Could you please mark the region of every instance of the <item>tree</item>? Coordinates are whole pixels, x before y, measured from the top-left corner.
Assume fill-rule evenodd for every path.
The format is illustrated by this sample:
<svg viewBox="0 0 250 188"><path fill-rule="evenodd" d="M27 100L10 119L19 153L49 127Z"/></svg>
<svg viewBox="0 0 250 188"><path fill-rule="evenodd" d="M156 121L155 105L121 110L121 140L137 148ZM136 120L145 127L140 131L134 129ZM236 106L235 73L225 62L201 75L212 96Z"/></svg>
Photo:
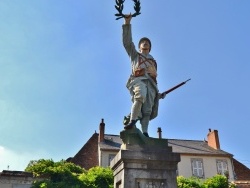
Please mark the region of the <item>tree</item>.
<svg viewBox="0 0 250 188"><path fill-rule="evenodd" d="M113 188L113 173L110 168L98 167L94 167L87 171L80 167L72 163L67 162L63 160L58 162L54 162L51 158L50 160L41 159L39 160L30 161L30 162L26 168L25 171L33 173L35 177L39 177L44 180L34 182L31 188L101 188Z"/></svg>
<svg viewBox="0 0 250 188"><path fill-rule="evenodd" d="M72 163L67 162L63 160L59 161L60 162L55 162L51 159L49 160L42 159L38 160L30 161L30 162L26 168L25 171L33 173L35 177L40 177L44 179L45 180L34 182L32 188L84 188L83 181L79 180L78 176L87 172L82 168Z"/></svg>
<svg viewBox="0 0 250 188"><path fill-rule="evenodd" d="M202 181L201 183L200 179L194 177L188 178L186 178L182 176L178 176L177 179L177 184L178 188L202 188Z"/></svg>
<svg viewBox="0 0 250 188"><path fill-rule="evenodd" d="M114 182L113 175L113 171L109 168L98 167L100 166L89 169L89 171L85 174L80 175L79 179L83 181L87 188L113 188L113 180Z"/></svg>

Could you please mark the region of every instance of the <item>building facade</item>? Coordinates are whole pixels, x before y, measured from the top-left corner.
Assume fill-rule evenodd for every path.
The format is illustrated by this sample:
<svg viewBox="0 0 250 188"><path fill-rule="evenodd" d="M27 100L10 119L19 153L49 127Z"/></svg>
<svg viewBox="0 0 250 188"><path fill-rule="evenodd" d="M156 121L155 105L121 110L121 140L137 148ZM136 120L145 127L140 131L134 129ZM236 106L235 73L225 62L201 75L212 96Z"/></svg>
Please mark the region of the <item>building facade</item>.
<svg viewBox="0 0 250 188"><path fill-rule="evenodd" d="M186 177L190 177L195 176L204 179L209 178L218 174L223 174L229 177L229 181L237 181L242 183L246 186L250 187L250 169L244 166L240 168L239 164L243 165L232 157L233 155L221 149L220 146L219 135L217 130L209 130L206 140L194 140L172 139L168 139L168 145L172 147L173 152L180 153L181 157L181 160L178 164L178 175ZM122 142L119 135L105 134L105 124L103 120L102 120L99 127L99 134L95 132L87 142L79 151L74 157L68 159L66 160L81 166L86 169L96 166L108 167L111 161L116 155L120 149ZM159 135L159 139L161 139L161 131L158 130ZM245 175L244 176L241 174L248 174L249 176ZM244 182L240 181L244 179Z"/></svg>
<svg viewBox="0 0 250 188"><path fill-rule="evenodd" d="M4 171L0 172L0 188L30 188L32 184L35 179L34 177L33 179L33 174L28 172L19 171L15 171L3 170Z"/></svg>

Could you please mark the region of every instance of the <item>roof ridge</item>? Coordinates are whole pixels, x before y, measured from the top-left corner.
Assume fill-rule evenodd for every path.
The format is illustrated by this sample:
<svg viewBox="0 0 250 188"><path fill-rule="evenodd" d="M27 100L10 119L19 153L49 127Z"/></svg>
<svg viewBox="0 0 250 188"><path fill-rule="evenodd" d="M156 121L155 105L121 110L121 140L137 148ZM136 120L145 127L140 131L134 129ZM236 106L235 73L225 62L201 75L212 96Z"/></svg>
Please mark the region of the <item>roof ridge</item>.
<svg viewBox="0 0 250 188"><path fill-rule="evenodd" d="M204 140L198 140L184 139L167 139L170 140L174 140L187 141L193 141L200 142L204 142Z"/></svg>
<svg viewBox="0 0 250 188"><path fill-rule="evenodd" d="M184 139L180 139L176 138L178 139L170 138L165 138L169 140L173 140L186 141L193 141L200 142L204 142L204 140L198 140ZM112 136L121 137L119 135L111 134L104 134L104 136Z"/></svg>

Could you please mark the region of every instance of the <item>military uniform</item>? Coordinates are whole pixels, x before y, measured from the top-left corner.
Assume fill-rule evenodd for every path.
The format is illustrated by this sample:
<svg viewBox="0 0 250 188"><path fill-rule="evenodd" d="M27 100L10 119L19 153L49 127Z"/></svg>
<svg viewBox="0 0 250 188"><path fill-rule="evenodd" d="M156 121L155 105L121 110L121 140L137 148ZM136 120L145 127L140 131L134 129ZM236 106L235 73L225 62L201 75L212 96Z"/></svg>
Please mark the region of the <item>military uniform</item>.
<svg viewBox="0 0 250 188"><path fill-rule="evenodd" d="M147 133L149 121L157 116L158 112L158 106L159 96L157 84L157 66L156 62L153 57L149 54L143 54L137 51L132 39L131 24L125 24L121 27L123 27L123 44L130 58L132 68L132 72L129 78L126 86L130 92L132 99L133 105L131 109L131 117L130 121L139 119L142 126L142 132ZM140 105L135 105L136 102L140 103Z"/></svg>

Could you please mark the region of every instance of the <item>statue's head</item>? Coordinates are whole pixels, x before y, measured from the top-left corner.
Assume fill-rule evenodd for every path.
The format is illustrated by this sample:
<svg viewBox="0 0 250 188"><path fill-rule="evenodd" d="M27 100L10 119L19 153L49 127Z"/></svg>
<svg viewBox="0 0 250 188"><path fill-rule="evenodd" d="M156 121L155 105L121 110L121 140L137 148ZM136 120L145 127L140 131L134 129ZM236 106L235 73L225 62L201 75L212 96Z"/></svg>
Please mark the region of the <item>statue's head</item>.
<svg viewBox="0 0 250 188"><path fill-rule="evenodd" d="M150 53L151 49L151 42L149 38L145 37L144 37L140 39L138 45L138 47L140 50L144 48L148 48Z"/></svg>

